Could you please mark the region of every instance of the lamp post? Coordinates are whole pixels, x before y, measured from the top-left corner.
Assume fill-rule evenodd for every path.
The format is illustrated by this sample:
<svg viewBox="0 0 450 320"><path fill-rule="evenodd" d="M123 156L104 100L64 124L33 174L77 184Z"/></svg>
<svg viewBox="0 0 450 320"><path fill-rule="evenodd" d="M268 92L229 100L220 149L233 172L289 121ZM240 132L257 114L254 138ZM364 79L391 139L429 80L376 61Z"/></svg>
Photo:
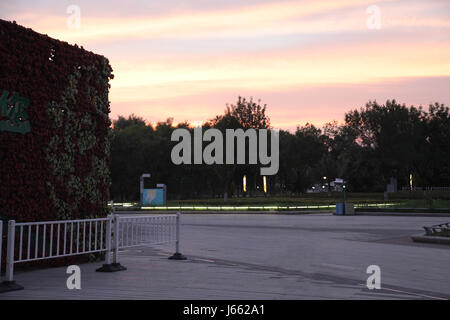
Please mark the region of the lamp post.
<svg viewBox="0 0 450 320"><path fill-rule="evenodd" d="M267 193L267 185L266 176L263 176L263 189L265 196Z"/></svg>
<svg viewBox="0 0 450 320"><path fill-rule="evenodd" d="M141 207L143 204L143 196L144 182L144 178L150 178L151 175L148 173L143 173L145 174L141 174L140 179L140 201Z"/></svg>

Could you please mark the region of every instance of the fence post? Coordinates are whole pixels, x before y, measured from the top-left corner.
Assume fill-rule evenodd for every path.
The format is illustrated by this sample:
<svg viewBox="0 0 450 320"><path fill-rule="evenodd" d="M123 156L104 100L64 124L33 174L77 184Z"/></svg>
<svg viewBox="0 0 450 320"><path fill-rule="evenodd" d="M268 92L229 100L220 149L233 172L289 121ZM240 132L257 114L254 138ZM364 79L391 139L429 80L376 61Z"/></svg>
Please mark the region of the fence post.
<svg viewBox="0 0 450 320"><path fill-rule="evenodd" d="M6 277L5 281L9 282L13 282L14 262L15 239L15 220L10 220L8 223L7 253L6 260Z"/></svg>
<svg viewBox="0 0 450 320"><path fill-rule="evenodd" d="M180 212L177 212L176 217L176 251L173 255L169 257L169 259L174 260L186 260L187 258L181 254L179 250L180 234Z"/></svg>
<svg viewBox="0 0 450 320"><path fill-rule="evenodd" d="M120 217L115 215L114 216L114 246L113 261L112 266L115 270L113 271L120 271L127 270L127 268L121 265L119 261L119 243Z"/></svg>
<svg viewBox="0 0 450 320"><path fill-rule="evenodd" d="M119 261L119 219L116 215L114 218L114 240L113 263L118 265Z"/></svg>
<svg viewBox="0 0 450 320"><path fill-rule="evenodd" d="M112 233L112 226L113 220L117 226L116 218L114 214L110 214L112 215L108 215L108 221L107 221L105 245L106 247L105 260L105 264L101 267L96 270L98 272L114 272L123 270L127 269L121 266L120 267L120 263L111 263L111 258L112 240L113 242ZM114 257L115 255L115 251L119 249L115 245L113 246L114 252ZM114 235L114 239L118 239L118 237L116 233Z"/></svg>
<svg viewBox="0 0 450 320"><path fill-rule="evenodd" d="M107 226L106 224L105 244L105 264L100 268L95 271L99 272L110 272L111 264L111 235L112 227L111 229L112 219L112 215L108 215Z"/></svg>
<svg viewBox="0 0 450 320"><path fill-rule="evenodd" d="M7 246L6 269L5 281L0 284L0 292L5 292L10 291L19 290L23 289L23 287L15 283L14 278L13 280L14 266L15 242L15 220L9 220L8 223Z"/></svg>
<svg viewBox="0 0 450 320"><path fill-rule="evenodd" d="M111 245L112 231L112 227L113 215L108 215L108 218L106 232L106 250L105 263L108 265L112 264L111 263Z"/></svg>

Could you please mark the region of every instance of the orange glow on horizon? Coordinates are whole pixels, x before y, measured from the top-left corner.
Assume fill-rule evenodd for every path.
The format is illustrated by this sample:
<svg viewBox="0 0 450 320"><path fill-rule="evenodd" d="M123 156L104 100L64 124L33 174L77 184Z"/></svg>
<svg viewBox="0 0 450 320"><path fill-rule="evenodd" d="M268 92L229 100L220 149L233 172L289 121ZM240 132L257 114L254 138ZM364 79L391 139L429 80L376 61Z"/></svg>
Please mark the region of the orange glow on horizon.
<svg viewBox="0 0 450 320"><path fill-rule="evenodd" d="M222 113L227 103L234 103L239 95L257 98L268 104L268 112L274 127L291 129L300 124L311 123L318 125L334 120L342 121L345 111L361 106L370 99L395 99L408 104L425 104L437 101L448 104L450 100L448 85L450 81L450 19L446 4L440 1L412 2L397 0L380 0L375 3L381 11L381 30L369 30L366 24L368 15L365 9L374 4L372 0L276 1L243 4L232 1L220 7L210 3L200 8L187 2L181 8L172 8L170 3L158 3L156 9L166 6L168 10L140 10L140 6L125 6L112 0L101 10L87 2L81 4L81 30L72 30L67 27L67 14L52 8L50 0L47 6L23 7L4 19L13 20L36 31L73 44L83 45L86 49L107 56L113 68L115 77L110 84L111 118L132 113L143 117L154 123L172 117L175 122L202 122ZM0 4L4 12L13 12L15 4Z"/></svg>

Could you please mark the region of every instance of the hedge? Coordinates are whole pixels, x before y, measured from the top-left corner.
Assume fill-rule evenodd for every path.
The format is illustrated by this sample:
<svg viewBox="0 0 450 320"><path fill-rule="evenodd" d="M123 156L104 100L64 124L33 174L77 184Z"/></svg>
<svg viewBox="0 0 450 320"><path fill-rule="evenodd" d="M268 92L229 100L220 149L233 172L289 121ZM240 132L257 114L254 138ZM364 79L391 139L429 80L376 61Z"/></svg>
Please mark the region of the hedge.
<svg viewBox="0 0 450 320"><path fill-rule="evenodd" d="M0 20L0 215L4 221L11 219L18 221L38 221L98 217L106 216L110 175L109 171L110 155L109 127L110 127L108 94L109 90L109 80L113 78L111 66L106 58L83 49L38 33L12 22Z"/></svg>

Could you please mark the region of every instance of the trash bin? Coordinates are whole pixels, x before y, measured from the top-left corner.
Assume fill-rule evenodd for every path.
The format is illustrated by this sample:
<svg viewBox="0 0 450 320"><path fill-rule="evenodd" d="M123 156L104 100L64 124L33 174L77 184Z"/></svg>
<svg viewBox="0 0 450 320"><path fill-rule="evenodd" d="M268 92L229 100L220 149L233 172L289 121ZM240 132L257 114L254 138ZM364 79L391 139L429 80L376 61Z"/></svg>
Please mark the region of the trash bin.
<svg viewBox="0 0 450 320"><path fill-rule="evenodd" d="M339 202L337 203L336 204L336 213L334 214L339 215L344 215L345 207L345 206L344 202Z"/></svg>

